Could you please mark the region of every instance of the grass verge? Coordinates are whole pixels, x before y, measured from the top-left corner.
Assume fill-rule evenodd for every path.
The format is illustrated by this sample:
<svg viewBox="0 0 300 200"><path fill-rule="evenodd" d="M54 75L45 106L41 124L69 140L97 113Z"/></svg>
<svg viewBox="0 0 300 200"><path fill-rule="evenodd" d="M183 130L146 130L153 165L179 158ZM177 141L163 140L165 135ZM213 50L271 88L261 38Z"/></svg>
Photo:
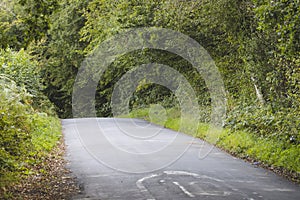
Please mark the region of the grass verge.
<svg viewBox="0 0 300 200"><path fill-rule="evenodd" d="M300 145L293 145L277 139L267 138L260 137L254 134L244 131L232 131L224 128L216 145L216 146L232 154L233 155L269 169L294 181L300 183ZM188 119L185 120L180 118L180 112L173 108L167 110L167 117L166 121L159 121L151 120L148 113L150 109L144 108L146 109L140 109L134 110L127 116L122 116L120 117L140 118L176 131L178 131L180 127L180 123L189 123ZM198 127L197 133L191 132L188 130L182 132L205 140L207 137L209 125L201 122Z"/></svg>
<svg viewBox="0 0 300 200"><path fill-rule="evenodd" d="M6 170L0 177L0 199L65 199L72 194L78 192L78 189L74 179L69 175L69 171L65 167L65 162L63 157L64 153L64 144L62 136L60 120L56 117L41 113L37 113L31 116L30 126L32 126L31 139L30 143L32 150L25 155L12 160L14 167L9 170Z"/></svg>

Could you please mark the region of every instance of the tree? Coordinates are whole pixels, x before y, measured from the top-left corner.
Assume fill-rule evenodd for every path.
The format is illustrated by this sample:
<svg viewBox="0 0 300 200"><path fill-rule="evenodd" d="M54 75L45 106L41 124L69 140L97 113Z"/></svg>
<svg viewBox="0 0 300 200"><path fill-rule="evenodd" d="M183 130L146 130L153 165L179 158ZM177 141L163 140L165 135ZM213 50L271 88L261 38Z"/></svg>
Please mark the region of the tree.
<svg viewBox="0 0 300 200"><path fill-rule="evenodd" d="M1 33L0 44L2 48L10 47L18 50L21 48L26 48L33 41L37 41L41 39L46 33L49 28L49 17L56 9L58 4L56 0L51 0L47 1L39 0L38 1L32 0L3 0L0 6L0 19L2 23L0 27Z"/></svg>
<svg viewBox="0 0 300 200"><path fill-rule="evenodd" d="M39 41L31 45L29 49L39 62L41 69L42 79L45 86L44 92L55 105L56 105L59 116L63 118L68 117L72 117L72 112L71 110L72 102L71 98L74 80L76 76L78 68L79 68L84 58L83 49L87 46L85 42L80 41L81 38L79 34L80 30L84 25L85 21L83 14L88 1L70 0L62 0L56 12L51 15L49 19L50 27L46 36Z"/></svg>

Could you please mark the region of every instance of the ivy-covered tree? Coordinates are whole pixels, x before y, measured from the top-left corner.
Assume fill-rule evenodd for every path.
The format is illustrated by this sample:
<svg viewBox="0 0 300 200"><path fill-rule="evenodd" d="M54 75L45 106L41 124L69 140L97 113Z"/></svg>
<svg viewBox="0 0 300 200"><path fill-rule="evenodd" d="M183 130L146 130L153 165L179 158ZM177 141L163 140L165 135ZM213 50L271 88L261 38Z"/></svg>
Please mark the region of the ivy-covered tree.
<svg viewBox="0 0 300 200"><path fill-rule="evenodd" d="M256 17L258 20L258 31L262 32L266 37L270 38L270 42L273 48L271 50L267 59L269 65L273 66L274 70L267 74L267 79L271 93L270 98L283 106L295 106L299 108L300 66L300 28L299 30L300 22L300 9L298 0L287 1L281 0L275 1L255 1L255 9Z"/></svg>

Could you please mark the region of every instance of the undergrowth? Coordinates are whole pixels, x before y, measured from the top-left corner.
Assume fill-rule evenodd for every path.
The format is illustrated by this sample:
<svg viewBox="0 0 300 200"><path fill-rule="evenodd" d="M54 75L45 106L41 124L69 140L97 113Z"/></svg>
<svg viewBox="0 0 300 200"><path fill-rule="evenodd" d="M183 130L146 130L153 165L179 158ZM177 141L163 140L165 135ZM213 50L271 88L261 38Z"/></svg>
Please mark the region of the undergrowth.
<svg viewBox="0 0 300 200"><path fill-rule="evenodd" d="M0 188L9 187L9 185L18 181L21 176L31 174L31 168L32 168L42 162L44 158L54 147L61 136L61 125L59 119L55 116L51 116L45 113L37 112L33 110L31 106L21 102L26 100L15 97L15 102L7 97L2 90L0 94L1 101L0 106L0 147ZM11 91L8 93L11 98ZM19 90L19 94L23 94Z"/></svg>

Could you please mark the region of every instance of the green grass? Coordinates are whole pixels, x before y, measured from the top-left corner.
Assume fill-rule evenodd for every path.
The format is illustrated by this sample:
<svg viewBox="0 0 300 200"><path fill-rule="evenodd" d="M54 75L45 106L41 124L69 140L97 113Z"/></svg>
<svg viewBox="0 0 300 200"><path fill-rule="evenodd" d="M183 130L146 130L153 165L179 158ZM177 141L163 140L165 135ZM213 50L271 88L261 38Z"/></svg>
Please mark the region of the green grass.
<svg viewBox="0 0 300 200"><path fill-rule="evenodd" d="M300 173L300 159L299 161L300 153L300 145L292 145L285 142L280 141L273 139L259 137L250 133L246 132L239 131L237 132L228 133L223 135L217 145L229 151L242 157L248 157L254 159L270 166L277 167L281 167L289 171Z"/></svg>
<svg viewBox="0 0 300 200"><path fill-rule="evenodd" d="M250 133L246 131L232 131L228 129L223 129L219 136L219 139L215 145L239 157L243 158L247 158L258 161L268 166L277 167L285 169L286 171L300 173L300 145L294 145L277 139L267 138L260 137L254 134ZM180 111L173 108L167 110L167 118L165 122L161 121L158 124L170 129L178 131L181 123L188 123L191 121L188 119L180 119ZM209 134L208 136L209 125L205 123L200 123L196 132L191 132L192 128L187 130L183 130L182 132L205 140L209 142ZM150 121L153 123L155 123L152 119L152 122L148 114L149 109L140 109L132 111L128 116L121 116L124 117L138 118Z"/></svg>
<svg viewBox="0 0 300 200"><path fill-rule="evenodd" d="M32 134L32 142L37 152L43 152L45 153L50 152L57 143L57 142L61 137L62 136L61 131L61 125L60 121L57 117L49 116L45 114L40 114L40 113L34 115L33 126L34 124L35 128Z"/></svg>

